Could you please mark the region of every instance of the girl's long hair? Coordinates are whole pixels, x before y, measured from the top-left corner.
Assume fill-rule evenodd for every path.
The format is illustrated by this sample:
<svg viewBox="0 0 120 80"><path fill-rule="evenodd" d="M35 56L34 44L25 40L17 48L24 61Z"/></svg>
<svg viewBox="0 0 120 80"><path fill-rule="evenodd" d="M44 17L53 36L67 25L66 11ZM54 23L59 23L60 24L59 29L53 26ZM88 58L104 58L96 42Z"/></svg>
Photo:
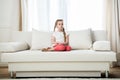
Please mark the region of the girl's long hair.
<svg viewBox="0 0 120 80"><path fill-rule="evenodd" d="M57 23L60 21L64 21L61 19L57 19L54 26L54 31L55 31ZM63 27L63 32L64 38L64 42L66 42L66 33L64 28Z"/></svg>

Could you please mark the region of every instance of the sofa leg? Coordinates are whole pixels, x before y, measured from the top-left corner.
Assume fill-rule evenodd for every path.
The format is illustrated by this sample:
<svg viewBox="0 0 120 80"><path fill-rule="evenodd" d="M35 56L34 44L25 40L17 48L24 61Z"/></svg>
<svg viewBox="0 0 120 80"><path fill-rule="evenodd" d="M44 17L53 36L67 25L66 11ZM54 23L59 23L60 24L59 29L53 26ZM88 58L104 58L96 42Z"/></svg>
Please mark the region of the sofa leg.
<svg viewBox="0 0 120 80"><path fill-rule="evenodd" d="M16 72L13 72L13 78L16 78Z"/></svg>
<svg viewBox="0 0 120 80"><path fill-rule="evenodd" d="M12 72L11 70L10 75L11 78L16 78L16 72Z"/></svg>
<svg viewBox="0 0 120 80"><path fill-rule="evenodd" d="M13 76L13 72L11 70L10 75L11 79Z"/></svg>
<svg viewBox="0 0 120 80"><path fill-rule="evenodd" d="M109 71L105 71L105 77L108 78L109 76Z"/></svg>

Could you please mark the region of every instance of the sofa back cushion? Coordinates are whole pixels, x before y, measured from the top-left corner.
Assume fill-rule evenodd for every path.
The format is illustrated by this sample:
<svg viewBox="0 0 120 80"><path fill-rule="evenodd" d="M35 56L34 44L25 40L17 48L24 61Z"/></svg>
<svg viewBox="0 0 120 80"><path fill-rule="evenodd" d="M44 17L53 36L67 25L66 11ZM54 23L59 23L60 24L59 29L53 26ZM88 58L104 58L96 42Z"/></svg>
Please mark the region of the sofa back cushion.
<svg viewBox="0 0 120 80"><path fill-rule="evenodd" d="M26 42L29 46L30 48L31 46L32 33L31 32L19 31L12 31L11 33L11 37L10 41L15 42Z"/></svg>
<svg viewBox="0 0 120 80"><path fill-rule="evenodd" d="M74 31L70 31L69 34L70 34L69 37L69 43L73 50L74 49L90 49L92 45L91 33L90 29L85 29L87 30Z"/></svg>
<svg viewBox="0 0 120 80"><path fill-rule="evenodd" d="M99 41L106 41L107 39L106 31L102 30L95 30L93 31L89 29L85 29L87 30L72 31L67 32L70 34L69 39L70 37L69 42L70 46L74 49L88 49L92 46L92 42ZM46 32L33 30L32 32L17 31L13 31L10 33L12 33L10 41L15 42L19 42L17 41L21 42L19 41L23 42L23 41L28 43L32 50L33 49L42 49L40 48L51 46L51 34L52 36L51 32Z"/></svg>
<svg viewBox="0 0 120 80"><path fill-rule="evenodd" d="M15 52L19 51L26 50L29 48L27 43L25 42L4 42L0 43L0 53L6 53L9 52L7 53Z"/></svg>
<svg viewBox="0 0 120 80"><path fill-rule="evenodd" d="M92 38L93 42L98 41L106 41L107 39L107 32L104 30L93 30L92 33Z"/></svg>
<svg viewBox="0 0 120 80"><path fill-rule="evenodd" d="M49 32L45 32L41 31L33 30L32 35L32 44L31 49L33 50L40 49L48 47L52 46L51 45L51 35L53 35Z"/></svg>
<svg viewBox="0 0 120 80"><path fill-rule="evenodd" d="M110 41L95 41L93 44L93 50L100 51L110 51L111 50Z"/></svg>
<svg viewBox="0 0 120 80"><path fill-rule="evenodd" d="M69 37L69 43L73 50L74 49L90 49L92 45L91 34L90 29L85 29L87 30L73 31L67 32L70 34ZM51 46L51 37L52 33L50 32L45 32L41 31L33 30L32 35L32 45L31 49L34 49L32 50L36 49L40 49Z"/></svg>

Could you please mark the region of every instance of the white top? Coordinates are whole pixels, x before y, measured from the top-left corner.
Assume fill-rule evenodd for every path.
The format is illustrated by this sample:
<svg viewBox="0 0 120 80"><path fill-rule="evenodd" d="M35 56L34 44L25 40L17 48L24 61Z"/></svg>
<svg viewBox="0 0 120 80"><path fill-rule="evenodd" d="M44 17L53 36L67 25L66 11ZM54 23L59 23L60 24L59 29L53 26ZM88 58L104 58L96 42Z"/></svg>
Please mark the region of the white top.
<svg viewBox="0 0 120 80"><path fill-rule="evenodd" d="M63 43L64 41L64 36L63 32L54 32L53 34L54 38L55 36L56 42ZM66 35L68 35L67 32Z"/></svg>

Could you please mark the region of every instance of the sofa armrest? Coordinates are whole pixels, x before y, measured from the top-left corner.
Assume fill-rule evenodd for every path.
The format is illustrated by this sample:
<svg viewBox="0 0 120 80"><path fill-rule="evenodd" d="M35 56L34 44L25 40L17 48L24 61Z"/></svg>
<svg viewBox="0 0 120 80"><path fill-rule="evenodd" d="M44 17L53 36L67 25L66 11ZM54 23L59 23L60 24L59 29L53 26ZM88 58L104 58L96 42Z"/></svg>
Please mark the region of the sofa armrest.
<svg viewBox="0 0 120 80"><path fill-rule="evenodd" d="M26 50L29 48L28 44L25 42L3 42L1 43L0 44L0 53L13 52L19 51Z"/></svg>
<svg viewBox="0 0 120 80"><path fill-rule="evenodd" d="M101 51L107 51L111 50L110 41L95 41L93 44L93 50L95 50L98 51L96 50Z"/></svg>

